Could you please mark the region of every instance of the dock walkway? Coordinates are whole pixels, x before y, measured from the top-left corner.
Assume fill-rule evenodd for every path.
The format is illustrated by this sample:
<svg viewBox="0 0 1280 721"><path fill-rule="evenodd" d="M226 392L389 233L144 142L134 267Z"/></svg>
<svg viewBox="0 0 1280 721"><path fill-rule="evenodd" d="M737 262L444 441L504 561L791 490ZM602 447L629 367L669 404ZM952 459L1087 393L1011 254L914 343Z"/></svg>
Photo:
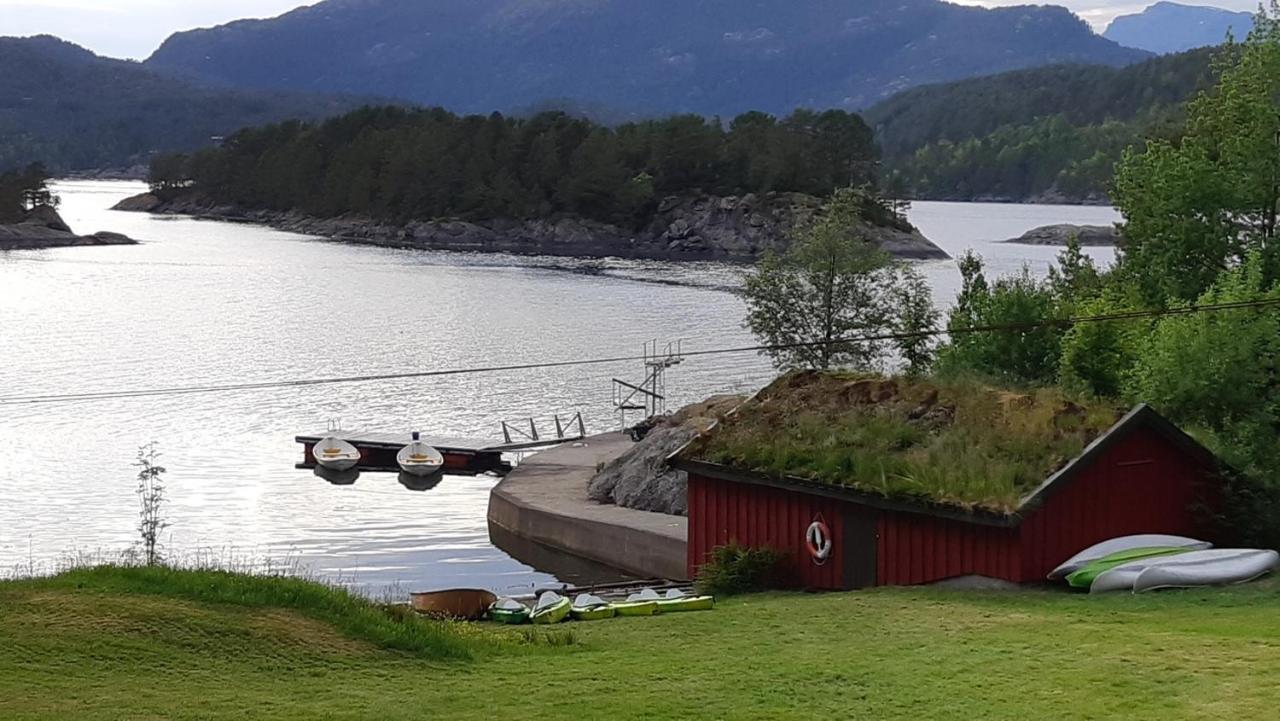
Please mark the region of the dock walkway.
<svg viewBox="0 0 1280 721"><path fill-rule="evenodd" d="M635 446L625 434L611 433L564 445L529 457L506 476L491 492L488 514L489 522L520 538L619 569L643 578L687 579L687 518L596 503L587 498L588 485L600 463L607 463Z"/></svg>

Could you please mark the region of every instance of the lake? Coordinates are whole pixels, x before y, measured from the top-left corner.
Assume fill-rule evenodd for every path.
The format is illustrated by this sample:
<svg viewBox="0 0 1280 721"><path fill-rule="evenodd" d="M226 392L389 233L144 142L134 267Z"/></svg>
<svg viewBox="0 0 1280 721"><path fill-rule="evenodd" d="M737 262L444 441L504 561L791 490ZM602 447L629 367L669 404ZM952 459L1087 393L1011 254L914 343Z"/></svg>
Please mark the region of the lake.
<svg viewBox="0 0 1280 721"><path fill-rule="evenodd" d="M139 182L58 182L64 217L77 232L116 231L144 241L141 246L0 252L0 396L76 393L346 376L638 355L646 341L683 339L685 351L753 345L742 325L744 305L732 292L744 269L728 264L546 258L391 250L326 242L255 226L109 211L118 200L145 189ZM305 567L317 576L365 590L477 586L515 594L556 579L512 558L489 543L485 512L494 477L448 478L430 493L411 493L391 475L365 474L354 486L335 486L293 466L302 456L292 437L340 418L344 428L497 438L500 421L581 411L592 433L620 426L612 407L611 379L642 381L644 368L633 363L351 385L42 405L0 405L0 429L12 448L0 473L0 575L18 568L50 569L71 554L112 555L134 544L137 507L133 464L138 445L155 440L164 456L169 501L163 543L176 558L245 563L272 557ZM984 255L992 272L1045 271L1060 249L995 243L1049 223L1107 224L1118 219L1111 208L920 202L911 211L911 221L953 256L972 248ZM773 377L767 360L750 354L693 358L669 373L668 389L673 407L717 393L753 391ZM943 306L952 302L960 280L953 261L921 264ZM1111 249L1087 249L1100 262L1113 257Z"/></svg>

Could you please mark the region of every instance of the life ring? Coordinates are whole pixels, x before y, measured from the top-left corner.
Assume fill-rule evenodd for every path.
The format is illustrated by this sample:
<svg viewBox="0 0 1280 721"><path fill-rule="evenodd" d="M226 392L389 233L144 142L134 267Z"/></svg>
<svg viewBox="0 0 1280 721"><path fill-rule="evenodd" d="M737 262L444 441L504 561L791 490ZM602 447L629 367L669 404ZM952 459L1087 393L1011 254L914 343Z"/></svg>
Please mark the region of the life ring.
<svg viewBox="0 0 1280 721"><path fill-rule="evenodd" d="M815 563L821 565L829 559L833 548L830 530L823 519L820 517L808 527L806 534L806 545L808 552Z"/></svg>

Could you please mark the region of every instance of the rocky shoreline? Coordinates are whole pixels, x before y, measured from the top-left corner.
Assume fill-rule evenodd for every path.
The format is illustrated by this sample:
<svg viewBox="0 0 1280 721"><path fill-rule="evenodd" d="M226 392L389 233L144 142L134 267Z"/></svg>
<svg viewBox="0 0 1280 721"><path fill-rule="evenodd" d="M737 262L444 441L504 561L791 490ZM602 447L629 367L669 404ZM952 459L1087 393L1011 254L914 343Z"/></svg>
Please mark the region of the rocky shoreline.
<svg viewBox="0 0 1280 721"><path fill-rule="evenodd" d="M698 196L665 198L650 224L638 232L573 216L543 219L485 221L439 220L392 224L356 216L319 218L293 211L262 211L219 205L195 193L167 201L148 193L119 202L115 210L192 216L197 218L266 225L284 231L317 236L341 242L399 248L584 257L617 257L643 259L752 261L769 250L784 251L789 231L818 207L818 200L809 196L785 193L732 197ZM863 230L889 254L904 259L946 259L950 256L918 232L867 224Z"/></svg>
<svg viewBox="0 0 1280 721"><path fill-rule="evenodd" d="M47 207L40 207L28 212L26 219L14 224L0 224L0 251L41 249L88 246L136 245L137 241L118 233L102 232L82 236L74 233L53 208Z"/></svg>
<svg viewBox="0 0 1280 721"><path fill-rule="evenodd" d="M1120 242L1120 235L1116 226L1103 226L1058 224L1033 229L1019 237L1001 242L1012 244L1051 246L1066 246L1074 237L1081 247L1114 247Z"/></svg>

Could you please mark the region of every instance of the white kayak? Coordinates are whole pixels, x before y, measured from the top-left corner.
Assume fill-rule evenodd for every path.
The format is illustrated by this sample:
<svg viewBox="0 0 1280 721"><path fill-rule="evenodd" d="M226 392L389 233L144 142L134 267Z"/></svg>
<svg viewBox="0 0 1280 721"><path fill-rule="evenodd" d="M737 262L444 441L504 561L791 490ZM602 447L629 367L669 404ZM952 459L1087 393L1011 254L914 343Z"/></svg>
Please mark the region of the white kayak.
<svg viewBox="0 0 1280 721"><path fill-rule="evenodd" d="M1147 570L1155 566L1228 562L1243 555L1257 552L1241 549L1207 549L1178 554L1148 557L1133 560L1098 574L1090 586L1090 594L1120 591L1133 591L1138 577Z"/></svg>
<svg viewBox="0 0 1280 721"><path fill-rule="evenodd" d="M319 441L313 448L313 456L317 464L323 468L338 471L347 471L357 466L361 457L359 450L351 444L334 436L329 436Z"/></svg>
<svg viewBox="0 0 1280 721"><path fill-rule="evenodd" d="M1099 543L1078 553L1050 572L1047 579L1054 580L1061 579L1093 562L1114 554L1139 548L1160 547L1178 547L1195 550L1212 548L1212 544L1196 539L1181 536L1157 534L1142 534L1120 537Z"/></svg>
<svg viewBox="0 0 1280 721"><path fill-rule="evenodd" d="M444 455L434 448L421 441L414 441L397 453L397 461L400 467L405 473L419 477L424 477L434 475L442 470L445 462Z"/></svg>
<svg viewBox="0 0 1280 721"><path fill-rule="evenodd" d="M1143 571L1135 580L1133 588L1136 593L1168 588L1186 588L1247 583L1274 571L1280 562L1280 554L1272 550L1243 551L1233 557L1216 560L1207 560L1197 563L1179 563L1154 566Z"/></svg>

